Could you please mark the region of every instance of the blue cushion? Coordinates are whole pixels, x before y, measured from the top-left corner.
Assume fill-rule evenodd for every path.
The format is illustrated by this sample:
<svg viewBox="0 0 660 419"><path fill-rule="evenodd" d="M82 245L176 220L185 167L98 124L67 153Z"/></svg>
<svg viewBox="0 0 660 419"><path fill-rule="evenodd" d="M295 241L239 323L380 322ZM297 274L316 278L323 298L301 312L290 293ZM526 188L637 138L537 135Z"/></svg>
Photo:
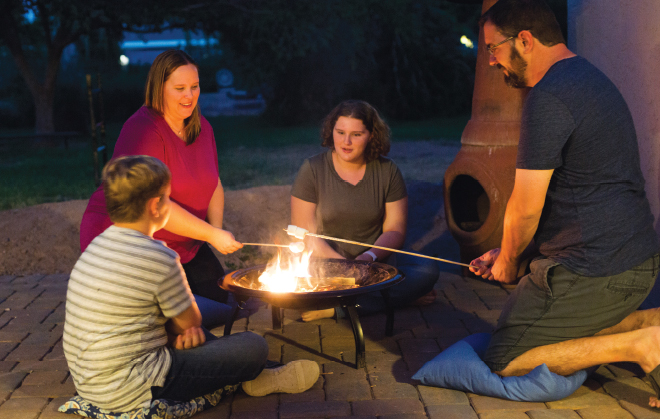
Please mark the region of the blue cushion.
<svg viewBox="0 0 660 419"><path fill-rule="evenodd" d="M218 390L210 394L196 398L188 402L179 402L160 399L152 400L150 407L140 408L127 412L112 412L95 406L79 396L75 396L58 408L58 411L63 413L76 414L84 417L102 419L182 419L189 418L195 414L218 404L221 399L230 395L237 389L238 385L231 385Z"/></svg>
<svg viewBox="0 0 660 419"><path fill-rule="evenodd" d="M481 360L490 340L490 334L482 333L472 335L456 343L425 364L413 377L424 385L441 387L470 392L481 395L496 397L515 401L546 402L562 399L570 395L582 385L588 376L588 370L581 370L569 376L562 376L551 372L544 363L525 375L516 377L502 377L492 372L486 364Z"/></svg>

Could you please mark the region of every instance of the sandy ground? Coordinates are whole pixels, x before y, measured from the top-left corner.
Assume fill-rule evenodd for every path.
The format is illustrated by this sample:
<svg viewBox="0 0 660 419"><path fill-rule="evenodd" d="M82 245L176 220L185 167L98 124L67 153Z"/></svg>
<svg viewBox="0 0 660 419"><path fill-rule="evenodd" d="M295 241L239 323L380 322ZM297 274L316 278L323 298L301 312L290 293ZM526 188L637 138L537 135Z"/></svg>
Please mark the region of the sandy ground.
<svg viewBox="0 0 660 419"><path fill-rule="evenodd" d="M0 212L0 275L69 273L80 255L79 232L80 221L87 204L87 200L75 200L59 203L51 203ZM290 218L289 199L290 186L265 186L243 190L226 192L225 228L234 233L238 240L248 242L272 242L280 235L280 242L288 242L280 231L287 227ZM263 254L259 249L247 247L235 254L221 257L223 262L227 267L241 267L249 260L268 257L268 253Z"/></svg>
<svg viewBox="0 0 660 419"><path fill-rule="evenodd" d="M58 203L51 203L0 212L0 275L16 275L69 273L80 255L79 238L79 224L88 201L82 199ZM225 223L224 228L232 232L240 242L289 243L284 230L290 221L290 186L261 186L254 188L225 192ZM400 167L407 181L412 180L440 183L444 172L458 149L457 145L448 147L438 143L425 141L395 144L390 155ZM271 249L246 246L238 252L220 258L224 266L230 270L265 262L273 253ZM432 219L434 214L427 214Z"/></svg>

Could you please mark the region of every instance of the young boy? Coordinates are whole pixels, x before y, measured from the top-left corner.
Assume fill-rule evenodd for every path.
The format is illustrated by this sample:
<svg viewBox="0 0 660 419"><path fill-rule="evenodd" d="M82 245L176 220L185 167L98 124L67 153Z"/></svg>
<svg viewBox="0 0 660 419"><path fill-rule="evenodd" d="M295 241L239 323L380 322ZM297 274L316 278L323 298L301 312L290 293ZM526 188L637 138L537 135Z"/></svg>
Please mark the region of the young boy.
<svg viewBox="0 0 660 419"><path fill-rule="evenodd" d="M170 172L163 162L148 156L126 156L110 161L103 171L104 192L110 217L114 224L91 242L74 267L68 285L63 345L68 365L79 395L98 407L117 412L124 412L150 405L152 399L188 401L226 386L243 382L243 388L250 395L263 395L275 392L301 392L311 387L318 380L319 368L315 362L303 360L294 361L280 368L264 370L269 347L262 336L248 332L217 338L201 328L201 315L186 281L177 253L153 238L153 233L167 225L171 207L170 194Z"/></svg>

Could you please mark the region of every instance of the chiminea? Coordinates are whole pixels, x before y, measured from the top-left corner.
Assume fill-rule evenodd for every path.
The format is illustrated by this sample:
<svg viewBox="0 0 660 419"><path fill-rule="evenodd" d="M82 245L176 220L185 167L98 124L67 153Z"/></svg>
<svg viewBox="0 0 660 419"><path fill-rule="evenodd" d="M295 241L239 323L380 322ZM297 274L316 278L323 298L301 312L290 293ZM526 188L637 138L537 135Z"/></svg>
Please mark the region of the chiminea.
<svg viewBox="0 0 660 419"><path fill-rule="evenodd" d="M515 163L519 138L522 103L528 89L514 89L505 84L502 69L489 66L489 52L485 49L484 33L480 29L471 119L462 134L460 151L445 173L444 182L445 214L449 230L460 246L461 261L467 263L489 250L500 246L505 208L513 188L515 173ZM484 0L482 6L483 13L494 4L497 0Z"/></svg>

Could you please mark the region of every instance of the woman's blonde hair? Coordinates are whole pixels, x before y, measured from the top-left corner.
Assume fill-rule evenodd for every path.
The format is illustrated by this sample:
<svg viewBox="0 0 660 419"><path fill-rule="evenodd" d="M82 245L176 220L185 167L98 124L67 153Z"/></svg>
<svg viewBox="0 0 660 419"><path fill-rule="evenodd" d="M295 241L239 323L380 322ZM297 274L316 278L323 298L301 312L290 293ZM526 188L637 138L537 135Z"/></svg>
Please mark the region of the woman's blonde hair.
<svg viewBox="0 0 660 419"><path fill-rule="evenodd" d="M364 152L364 155L367 162L375 160L380 156L386 156L390 149L390 128L373 106L366 102L355 100L348 100L342 102L333 109L323 120L321 131L322 146L334 149L333 131L338 118L342 116L361 120L365 127L371 135Z"/></svg>
<svg viewBox="0 0 660 419"><path fill-rule="evenodd" d="M164 110L164 85L174 71L181 66L191 64L198 68L197 65L191 57L183 51L179 50L167 50L157 56L151 66L149 71L145 88L145 106L151 108L163 116ZM201 121L200 116L199 103L197 103L190 117L186 118L184 122L185 139L187 144L192 144L197 138L201 131Z"/></svg>
<svg viewBox="0 0 660 419"><path fill-rule="evenodd" d="M153 198L163 196L164 188L171 182L171 174L167 166L157 158L143 155L132 155L112 159L104 168L102 178L107 211L112 222L128 223L137 221L143 216L147 202Z"/></svg>

